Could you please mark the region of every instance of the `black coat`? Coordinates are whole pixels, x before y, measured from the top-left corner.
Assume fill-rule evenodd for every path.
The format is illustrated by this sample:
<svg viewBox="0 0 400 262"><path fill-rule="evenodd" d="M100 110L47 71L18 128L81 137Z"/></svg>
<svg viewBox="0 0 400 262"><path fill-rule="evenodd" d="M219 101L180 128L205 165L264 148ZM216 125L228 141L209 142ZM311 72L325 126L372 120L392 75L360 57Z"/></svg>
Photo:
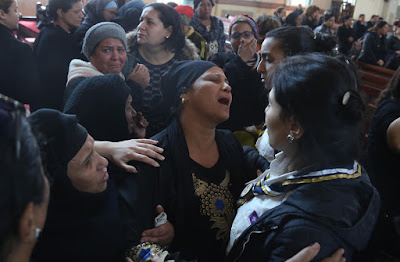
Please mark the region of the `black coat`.
<svg viewBox="0 0 400 262"><path fill-rule="evenodd" d="M66 84L69 65L70 61L75 58L80 58L80 50L73 40L71 33L64 31L61 27L51 24L41 30L34 44L34 54L36 58L40 77L41 90L41 100L39 106L41 108L52 108L62 111L63 107L63 97Z"/></svg>
<svg viewBox="0 0 400 262"><path fill-rule="evenodd" d="M386 40L385 36L379 37L378 33L375 31L371 31L365 35L361 52L359 57L358 60L374 65L378 65L377 63L380 59L384 61L386 61L387 50L386 49Z"/></svg>
<svg viewBox="0 0 400 262"><path fill-rule="evenodd" d="M142 230L153 226L153 219L157 204L163 205L168 216L168 220L174 225L175 237L171 249L175 251L182 251L183 258L194 257L211 261L222 259L225 250L213 245L216 239L205 239L203 234L195 235L199 230L194 221L203 215L190 204L195 194L192 176L193 160L190 159L186 141L180 123L175 119L165 130L153 137L164 150L165 160L160 162L161 167L157 168L142 164L138 166L138 175L126 177L120 188L124 208L121 209L127 228L128 237L132 242L139 237ZM237 199L245 183L256 176L256 169L265 170L270 164L259 155L248 152L244 153L242 148L231 132L224 130L216 130L215 138L223 165L230 174L230 190L234 198Z"/></svg>
<svg viewBox="0 0 400 262"><path fill-rule="evenodd" d="M352 256L366 248L378 216L379 208L379 194L371 184L367 175L363 169L360 177L353 179L338 179L301 185L295 189L285 202L263 214L256 222L246 229L236 241L227 257L226 261L285 261L296 254L303 248L316 242L320 243L321 249L314 259L318 261L332 254L339 248L344 248L346 261L351 261Z"/></svg>
<svg viewBox="0 0 400 262"><path fill-rule="evenodd" d="M367 31L367 28L365 24L363 26L360 21L356 21L353 26L354 32L354 39L357 40L364 36L364 35Z"/></svg>
<svg viewBox="0 0 400 262"><path fill-rule="evenodd" d="M387 47L387 54L388 52L387 59L388 63L387 63L386 67L393 70L397 70L397 69L400 65L400 55L395 53L397 52L395 51L400 51L400 39L396 36L392 35L387 37L386 45Z"/></svg>
<svg viewBox="0 0 400 262"><path fill-rule="evenodd" d="M349 37L353 37L354 39L354 32L352 28L350 27L347 28L344 24L338 28L337 34L339 46L339 52L345 55L348 55L349 52L352 47L352 44L354 40L353 38L353 41L349 41Z"/></svg>
<svg viewBox="0 0 400 262"><path fill-rule="evenodd" d="M34 57L31 49L28 44L26 44L16 39L12 31L0 23L0 80L1 78L0 93L1 93L17 100L23 103L30 104L33 110L37 105L37 100L40 95L38 92L39 86L39 77Z"/></svg>
<svg viewBox="0 0 400 262"><path fill-rule="evenodd" d="M232 131L241 130L248 126L259 124L265 120L264 111L267 99L265 94L264 85L261 80L261 75L256 71L258 70L250 68L237 54L224 54L218 53L212 57L211 61L215 63L224 70L226 76L232 89L232 101L230 109L230 118L218 127L229 129Z"/></svg>

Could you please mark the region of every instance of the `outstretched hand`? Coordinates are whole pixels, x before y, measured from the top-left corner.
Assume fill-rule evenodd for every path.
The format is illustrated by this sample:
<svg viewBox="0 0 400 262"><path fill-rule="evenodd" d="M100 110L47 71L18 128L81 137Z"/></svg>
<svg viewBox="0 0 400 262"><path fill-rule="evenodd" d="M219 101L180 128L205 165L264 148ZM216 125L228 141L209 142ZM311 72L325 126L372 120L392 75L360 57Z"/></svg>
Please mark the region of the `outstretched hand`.
<svg viewBox="0 0 400 262"><path fill-rule="evenodd" d="M154 159L163 160L166 158L160 154L165 150L155 145L159 142L149 139L132 139L118 142L107 142L95 141L95 147L96 151L101 155L107 158L116 165L128 172L137 173L137 171L135 167L131 165L127 165L129 161L140 161L155 167L159 167L159 163Z"/></svg>

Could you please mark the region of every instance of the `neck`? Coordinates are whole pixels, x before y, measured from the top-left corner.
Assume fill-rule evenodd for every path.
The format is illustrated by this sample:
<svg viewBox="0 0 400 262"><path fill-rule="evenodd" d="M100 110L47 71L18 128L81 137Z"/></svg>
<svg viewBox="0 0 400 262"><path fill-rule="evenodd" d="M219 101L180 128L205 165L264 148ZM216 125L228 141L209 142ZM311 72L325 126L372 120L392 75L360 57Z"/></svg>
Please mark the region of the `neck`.
<svg viewBox="0 0 400 262"><path fill-rule="evenodd" d="M71 27L66 23L63 21L59 19L58 19L54 21L54 25L57 25L61 27L64 31L68 32L73 28L69 28Z"/></svg>
<svg viewBox="0 0 400 262"><path fill-rule="evenodd" d="M169 61L174 57L175 53L167 50L166 51L163 45L157 47L147 46L140 45L138 49L138 50L140 54L145 60L151 64L156 65L160 65L164 64Z"/></svg>
<svg viewBox="0 0 400 262"><path fill-rule="evenodd" d="M8 262L29 262L30 260L30 256L32 252L33 246L32 244L18 244L11 252L8 256L6 260Z"/></svg>
<svg viewBox="0 0 400 262"><path fill-rule="evenodd" d="M215 144L215 133L216 125L211 124L209 121L203 120L197 116L197 117L192 114L186 110L182 110L180 117L180 121L187 143L189 151L190 152L191 147L195 147L205 151L209 149L213 145Z"/></svg>

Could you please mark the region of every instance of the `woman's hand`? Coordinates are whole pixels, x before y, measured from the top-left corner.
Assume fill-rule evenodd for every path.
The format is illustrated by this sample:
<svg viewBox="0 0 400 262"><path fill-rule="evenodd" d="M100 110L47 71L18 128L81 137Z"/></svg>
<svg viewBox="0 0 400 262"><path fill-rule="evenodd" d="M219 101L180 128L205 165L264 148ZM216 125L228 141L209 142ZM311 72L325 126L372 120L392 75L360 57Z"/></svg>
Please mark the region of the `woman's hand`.
<svg viewBox="0 0 400 262"><path fill-rule="evenodd" d="M139 161L151 165L155 167L159 167L159 163L153 159L163 160L166 158L160 154L164 151L162 148L155 146L158 142L158 141L147 139L132 139L119 142L95 141L95 150L101 155L105 157L111 161L116 165L128 172L137 173L136 167L126 164L130 161Z"/></svg>
<svg viewBox="0 0 400 262"><path fill-rule="evenodd" d="M250 39L245 39L241 38L240 40L240 44L237 52L240 58L245 62L247 62L253 58L254 58L255 52L256 54L257 43L256 39L253 37Z"/></svg>
<svg viewBox="0 0 400 262"><path fill-rule="evenodd" d="M130 74L129 74L128 78L133 81L140 85L142 88L146 88L149 84L150 80L150 77L148 69L145 65L141 64L137 64Z"/></svg>
<svg viewBox="0 0 400 262"><path fill-rule="evenodd" d="M166 223L158 227L147 230L146 230L142 233L142 237L140 241L142 243L146 242L155 243L161 246L167 246L171 244L173 240L174 236L174 228L172 224L168 221ZM164 208L160 205L158 205L157 208L157 213L160 214L164 212Z"/></svg>
<svg viewBox="0 0 400 262"><path fill-rule="evenodd" d="M134 117L133 126L134 124L133 131L133 137L140 138L144 138L146 133L146 127L148 126L148 122L141 112L136 112L135 110L136 115Z"/></svg>
<svg viewBox="0 0 400 262"><path fill-rule="evenodd" d="M318 253L320 251L320 247L319 243L314 243L314 244L303 249L293 257L286 261L287 262L308 262L312 260ZM342 249L339 249L333 254L331 256L324 259L320 262L344 262L347 260L343 257L344 251L344 249L340 248Z"/></svg>
<svg viewBox="0 0 400 262"><path fill-rule="evenodd" d="M384 65L384 61L381 59L380 58L377 62L377 63L379 66L383 66Z"/></svg>

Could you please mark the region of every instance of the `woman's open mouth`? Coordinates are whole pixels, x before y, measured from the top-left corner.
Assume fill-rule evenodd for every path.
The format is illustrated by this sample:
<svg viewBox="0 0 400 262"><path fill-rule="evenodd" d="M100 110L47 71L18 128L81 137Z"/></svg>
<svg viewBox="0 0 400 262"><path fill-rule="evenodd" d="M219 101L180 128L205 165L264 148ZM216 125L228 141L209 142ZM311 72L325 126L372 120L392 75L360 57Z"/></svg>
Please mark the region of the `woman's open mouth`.
<svg viewBox="0 0 400 262"><path fill-rule="evenodd" d="M230 104L230 100L227 98L222 98L218 99L218 102L226 106L229 106Z"/></svg>

